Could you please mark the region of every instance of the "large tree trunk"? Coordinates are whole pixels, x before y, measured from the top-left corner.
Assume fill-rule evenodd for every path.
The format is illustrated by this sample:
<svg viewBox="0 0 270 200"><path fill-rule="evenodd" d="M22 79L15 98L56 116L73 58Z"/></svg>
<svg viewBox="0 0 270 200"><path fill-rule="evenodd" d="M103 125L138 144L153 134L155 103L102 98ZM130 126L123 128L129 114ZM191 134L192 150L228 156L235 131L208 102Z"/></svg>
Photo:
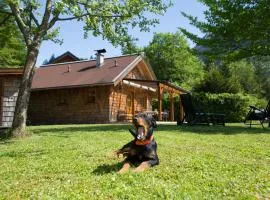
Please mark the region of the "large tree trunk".
<svg viewBox="0 0 270 200"><path fill-rule="evenodd" d="M35 69L35 66L37 58L39 51L39 45L34 46L36 47L32 47L28 49L28 52L27 57L25 62L23 76L21 80L19 91L17 99L12 128L11 133L12 131L12 136L17 137L24 136L26 133L26 126L27 112L30 94L31 86L32 81Z"/></svg>

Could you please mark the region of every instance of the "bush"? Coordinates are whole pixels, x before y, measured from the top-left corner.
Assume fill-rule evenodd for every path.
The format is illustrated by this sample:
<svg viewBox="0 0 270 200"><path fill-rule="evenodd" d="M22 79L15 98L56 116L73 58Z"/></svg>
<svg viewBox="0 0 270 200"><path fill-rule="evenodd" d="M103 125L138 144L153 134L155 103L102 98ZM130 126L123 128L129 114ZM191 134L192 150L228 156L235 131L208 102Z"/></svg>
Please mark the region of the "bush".
<svg viewBox="0 0 270 200"><path fill-rule="evenodd" d="M265 108L267 103L264 99L259 99L252 95L246 95L238 93L239 94L225 93L216 94L208 93L193 93L192 96L194 106L202 112L208 112L225 113L226 117L226 122L242 122L249 110L249 105L255 106L259 108ZM174 117L176 122L179 117L179 97L174 97ZM168 110L169 112L170 106L170 100L168 95L164 95L162 101L162 105L163 111ZM153 110L157 109L157 99L153 99L152 105Z"/></svg>
<svg viewBox="0 0 270 200"><path fill-rule="evenodd" d="M195 93L191 96L193 96L194 105L196 105L200 110L201 111L206 112L210 112L225 113L226 117L226 122L239 122L243 121L246 115L249 110L249 105L253 105L260 108L265 108L266 105L266 101L262 99L259 99L254 96L250 95L245 95L238 93L239 94L223 93L218 94L202 93Z"/></svg>

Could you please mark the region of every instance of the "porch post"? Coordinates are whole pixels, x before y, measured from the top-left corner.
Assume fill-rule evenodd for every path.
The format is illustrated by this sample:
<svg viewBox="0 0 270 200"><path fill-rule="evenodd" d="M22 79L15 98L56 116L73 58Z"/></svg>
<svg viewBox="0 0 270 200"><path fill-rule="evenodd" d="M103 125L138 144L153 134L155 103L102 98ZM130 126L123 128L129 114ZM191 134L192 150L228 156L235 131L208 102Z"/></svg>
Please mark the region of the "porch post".
<svg viewBox="0 0 270 200"><path fill-rule="evenodd" d="M184 118L184 112L183 107L180 96L182 94L179 94L179 118L180 122L183 122Z"/></svg>
<svg viewBox="0 0 270 200"><path fill-rule="evenodd" d="M162 121L162 112L161 114L162 110L162 87L161 89L159 82L158 84L158 120L161 121Z"/></svg>
<svg viewBox="0 0 270 200"><path fill-rule="evenodd" d="M133 87L132 96L132 118L136 117L135 116L135 90Z"/></svg>
<svg viewBox="0 0 270 200"><path fill-rule="evenodd" d="M174 121L174 101L173 92L170 92L170 121Z"/></svg>

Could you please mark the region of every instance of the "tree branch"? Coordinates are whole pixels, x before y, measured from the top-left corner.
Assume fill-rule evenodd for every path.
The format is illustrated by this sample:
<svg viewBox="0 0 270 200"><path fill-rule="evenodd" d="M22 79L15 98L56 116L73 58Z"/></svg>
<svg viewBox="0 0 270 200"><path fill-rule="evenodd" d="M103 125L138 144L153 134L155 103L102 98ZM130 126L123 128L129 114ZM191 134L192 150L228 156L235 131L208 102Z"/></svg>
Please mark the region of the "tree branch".
<svg viewBox="0 0 270 200"><path fill-rule="evenodd" d="M27 46L30 46L31 43L29 39L29 32L28 28L25 24L21 16L21 14L17 5L12 3L9 3L9 5L14 16L18 26L22 33Z"/></svg>
<svg viewBox="0 0 270 200"><path fill-rule="evenodd" d="M11 14L7 14L7 16L0 22L0 26L4 25L7 20L11 17Z"/></svg>
<svg viewBox="0 0 270 200"><path fill-rule="evenodd" d="M64 18L57 18L56 22L57 21L65 21L77 19L81 19L80 18L88 16L89 17L94 17L109 18L117 18L126 17L130 17L130 15L97 15L86 13L84 14L83 14L79 16L70 17Z"/></svg>
<svg viewBox="0 0 270 200"><path fill-rule="evenodd" d="M51 14L52 8L52 4L51 0L47 0L45 10L41 24L41 29L47 29L48 27L49 19Z"/></svg>
<svg viewBox="0 0 270 200"><path fill-rule="evenodd" d="M0 13L7 14L12 14L12 12L10 12L3 10L0 9Z"/></svg>
<svg viewBox="0 0 270 200"><path fill-rule="evenodd" d="M41 26L40 25L37 19L32 12L30 12L30 16L33 20L37 27Z"/></svg>
<svg viewBox="0 0 270 200"><path fill-rule="evenodd" d="M49 23L48 28L49 29L53 27L57 20L60 14L60 11L58 11Z"/></svg>

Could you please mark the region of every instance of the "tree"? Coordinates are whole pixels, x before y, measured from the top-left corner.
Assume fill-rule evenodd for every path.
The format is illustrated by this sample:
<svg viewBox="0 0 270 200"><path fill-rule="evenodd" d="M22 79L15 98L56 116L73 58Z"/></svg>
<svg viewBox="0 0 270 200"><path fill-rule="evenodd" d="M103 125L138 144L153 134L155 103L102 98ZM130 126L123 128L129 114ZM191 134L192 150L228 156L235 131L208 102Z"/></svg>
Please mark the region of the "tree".
<svg viewBox="0 0 270 200"><path fill-rule="evenodd" d="M34 73L35 66L41 43L45 40L52 40L55 42L62 42L56 37L60 29L54 28L56 22L75 20L84 22L85 38L90 33L95 36L99 35L108 40L114 45L121 44L128 37L128 28L138 26L141 31L148 31L150 26L158 22L158 19L151 19L143 15L146 13L163 14L171 2L165 3L161 0L126 0L120 1L114 0L110 1L106 0L93 1L83 0L60 0L56 1L52 0L41 1L35 0L3 0L8 3L10 10L9 14L13 15L22 34L27 48L27 54L24 66L24 72L21 81L12 128L12 132L13 136L25 134L27 111L30 93L31 84Z"/></svg>
<svg viewBox="0 0 270 200"><path fill-rule="evenodd" d="M261 97L263 97L268 100L270 99L270 56L263 56L261 57L254 57L250 59L250 62L253 64L256 76L257 76L257 82L259 85L259 93Z"/></svg>
<svg viewBox="0 0 270 200"><path fill-rule="evenodd" d="M175 33L156 33L153 38L149 45L144 49L146 55L149 59L149 61L158 79L165 80L178 84L187 89L191 89L194 85L202 79L203 75L203 67L196 56L193 55L190 49L184 36L179 32Z"/></svg>
<svg viewBox="0 0 270 200"><path fill-rule="evenodd" d="M252 94L258 94L259 87L257 75L256 75L254 66L250 63L245 60L243 60L239 61L233 62L228 65L229 77L229 81L233 82L240 86L242 92Z"/></svg>
<svg viewBox="0 0 270 200"><path fill-rule="evenodd" d="M122 44L121 51L123 55L130 54L139 53L143 51L143 48L137 46L135 42L137 40L135 39L131 39Z"/></svg>
<svg viewBox="0 0 270 200"><path fill-rule="evenodd" d="M270 7L269 0L236 0L232 1L226 0L222 1L218 0L199 0L209 8L204 12L205 16L206 22L199 21L196 17L191 16L185 13L182 14L189 19L191 24L198 28L201 32L205 34L204 37L200 37L182 28L181 29L184 34L190 39L199 45L205 47L205 49L202 53L213 59L230 60L237 60L243 58L254 56L264 56L270 54Z"/></svg>
<svg viewBox="0 0 270 200"><path fill-rule="evenodd" d="M7 11L7 4L4 4L4 2L0 2L0 55L0 67L18 67L23 65L25 56L26 54L26 50L25 46L23 42L23 38L18 28L14 22L14 18L10 16L11 15L5 13L1 13L1 11Z"/></svg>
<svg viewBox="0 0 270 200"><path fill-rule="evenodd" d="M217 94L218 93L237 93L241 91L241 86L239 82L237 80L230 77L226 77L224 73L223 73L221 69L215 65L210 65L208 71L204 75L204 77L202 81L197 83L194 87L192 91L198 92L213 93Z"/></svg>
<svg viewBox="0 0 270 200"><path fill-rule="evenodd" d="M45 65L49 64L53 61L55 60L55 54L52 54L49 60L45 59L42 64Z"/></svg>

